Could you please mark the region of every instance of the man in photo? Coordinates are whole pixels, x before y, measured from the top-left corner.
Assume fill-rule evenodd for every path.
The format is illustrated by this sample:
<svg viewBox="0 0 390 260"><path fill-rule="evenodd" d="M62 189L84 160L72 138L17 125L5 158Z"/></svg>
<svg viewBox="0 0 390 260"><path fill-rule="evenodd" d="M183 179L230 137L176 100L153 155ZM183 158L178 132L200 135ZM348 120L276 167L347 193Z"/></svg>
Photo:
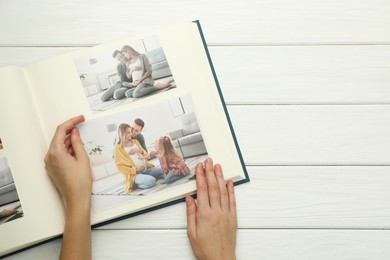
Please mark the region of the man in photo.
<svg viewBox="0 0 390 260"><path fill-rule="evenodd" d="M118 61L117 69L117 73L120 79L115 85L110 87L101 97L101 101L105 102L113 98L116 99L122 99L126 97L125 94L126 91L134 87L130 84L132 83L132 79L128 74L129 71L128 66L128 60L119 50L115 50L113 53L112 57Z"/></svg>
<svg viewBox="0 0 390 260"><path fill-rule="evenodd" d="M137 140L141 145L144 150L148 152L143 134L141 133L145 125L144 121L142 119L138 118L136 118L133 123L132 126L132 138Z"/></svg>
<svg viewBox="0 0 390 260"><path fill-rule="evenodd" d="M135 119L132 125L132 138L137 140L145 151L149 153L149 159L155 158L156 156L156 151L152 151L150 152L148 151L146 146L144 137L142 133L141 133L145 125L144 121L142 119L138 118L136 119Z"/></svg>

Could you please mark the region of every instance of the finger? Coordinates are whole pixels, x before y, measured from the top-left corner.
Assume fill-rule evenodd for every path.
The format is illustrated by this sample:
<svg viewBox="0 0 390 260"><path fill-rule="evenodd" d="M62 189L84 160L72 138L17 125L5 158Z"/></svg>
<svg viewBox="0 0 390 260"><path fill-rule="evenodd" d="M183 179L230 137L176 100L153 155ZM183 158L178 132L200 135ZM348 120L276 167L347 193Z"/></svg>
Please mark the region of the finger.
<svg viewBox="0 0 390 260"><path fill-rule="evenodd" d="M70 135L67 135L64 144L65 142L65 147L68 151L71 146L71 144Z"/></svg>
<svg viewBox="0 0 390 260"><path fill-rule="evenodd" d="M208 193L211 207L221 207L221 202L220 193L217 180L215 175L213 166L213 162L211 158L206 159L205 168L207 181Z"/></svg>
<svg viewBox="0 0 390 260"><path fill-rule="evenodd" d="M225 184L225 181L223 176L223 172L222 168L220 164L216 164L214 168L214 169L218 184L220 193L221 206L224 211L227 212L229 211L228 196L227 188Z"/></svg>
<svg viewBox="0 0 390 260"><path fill-rule="evenodd" d="M71 156L75 157L75 154L73 148L70 146L68 150L68 152Z"/></svg>
<svg viewBox="0 0 390 260"><path fill-rule="evenodd" d="M229 207L230 214L235 218L233 219L237 219L236 206L236 202L234 189L234 185L232 181L230 179L227 184L228 191Z"/></svg>
<svg viewBox="0 0 390 260"><path fill-rule="evenodd" d="M204 176L204 172L203 165L200 163L198 163L196 167L196 177L197 193L197 197L198 207L210 207L208 193L206 181Z"/></svg>
<svg viewBox="0 0 390 260"><path fill-rule="evenodd" d="M85 120L84 116L83 115L79 115L79 116L74 117L66 121L57 127L55 134L53 138L53 143L57 144L61 144L65 142L66 137L74 127Z"/></svg>
<svg viewBox="0 0 390 260"><path fill-rule="evenodd" d="M188 237L192 240L196 238L197 234L196 229L196 216L197 208L196 204L194 200L191 196L187 196L186 198L186 202L187 222L187 233Z"/></svg>
<svg viewBox="0 0 390 260"><path fill-rule="evenodd" d="M82 159L81 158L85 159L88 157L85 150L84 145L81 139L78 128L73 128L71 134L71 145L73 152L74 156L78 159Z"/></svg>

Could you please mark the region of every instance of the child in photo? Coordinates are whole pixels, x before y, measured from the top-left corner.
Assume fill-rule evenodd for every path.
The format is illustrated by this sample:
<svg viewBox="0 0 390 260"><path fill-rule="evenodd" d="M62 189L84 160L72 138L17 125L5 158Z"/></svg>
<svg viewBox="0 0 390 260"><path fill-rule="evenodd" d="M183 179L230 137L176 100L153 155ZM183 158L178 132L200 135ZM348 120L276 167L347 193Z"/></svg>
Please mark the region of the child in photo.
<svg viewBox="0 0 390 260"><path fill-rule="evenodd" d="M160 167L161 167L165 182L166 184L172 183L190 174L190 170L183 160L182 156L177 152L172 143L170 138L168 136L164 136L156 140L155 147L158 153L157 156L160 162Z"/></svg>

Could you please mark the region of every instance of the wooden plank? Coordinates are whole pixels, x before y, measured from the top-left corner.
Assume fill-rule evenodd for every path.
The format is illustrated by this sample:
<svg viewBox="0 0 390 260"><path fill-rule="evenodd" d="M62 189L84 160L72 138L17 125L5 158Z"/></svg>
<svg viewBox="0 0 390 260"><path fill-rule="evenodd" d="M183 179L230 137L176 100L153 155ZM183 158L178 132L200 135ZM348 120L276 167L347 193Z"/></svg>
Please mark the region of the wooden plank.
<svg viewBox="0 0 390 260"><path fill-rule="evenodd" d="M237 259L268 259L277 260L330 259L334 260L357 259L381 260L390 258L390 231L382 231L310 230L239 230L238 234L237 253ZM184 230L141 230L137 231L131 230L108 230L104 231L94 231L92 241L93 259L194 259L193 255ZM58 259L60 250L60 239L4 259L10 260L25 259Z"/></svg>
<svg viewBox="0 0 390 260"><path fill-rule="evenodd" d="M377 104L390 104L390 66L390 45L386 46L269 46L247 47L210 47L211 55L225 99L228 104ZM22 47L18 48L0 47L0 66L13 65L25 65L57 55L78 49L79 48L49 47Z"/></svg>
<svg viewBox="0 0 390 260"><path fill-rule="evenodd" d="M242 150L245 162L250 165L390 165L390 125L389 121L390 115L390 106L386 105L356 106L345 105L335 106L301 106L280 106L229 106L229 110L238 141Z"/></svg>
<svg viewBox="0 0 390 260"><path fill-rule="evenodd" d="M174 0L162 2L152 1L140 1L136 3L129 1L101 1L97 4L93 1L65 1L61 3L48 0L30 1L0 1L0 45L6 46L45 45L92 45L154 29L168 23L181 20L193 20L198 19L202 22L207 41L213 44L295 44L308 43L312 44L325 43L333 44L360 43L390 43L390 23L388 19L390 11L390 6L388 2L381 0L346 0L342 1L334 0L325 1L317 0L308 1L300 0L288 1L247 0L237 1L216 0L212 1L204 0L195 1L187 0Z"/></svg>
<svg viewBox="0 0 390 260"><path fill-rule="evenodd" d="M383 103L390 104L390 57L390 45L385 46L271 46L249 47L214 47L210 48L212 58L226 101L230 104L362 104Z"/></svg>
<svg viewBox="0 0 390 260"><path fill-rule="evenodd" d="M305 166L263 167L247 167L251 179L250 183L237 186L236 191L239 227L244 229L269 228L332 228L381 229L390 228L390 185L390 167L347 167L337 166L321 167ZM186 227L185 202L179 204L100 227L99 229L155 229L166 228L173 229Z"/></svg>

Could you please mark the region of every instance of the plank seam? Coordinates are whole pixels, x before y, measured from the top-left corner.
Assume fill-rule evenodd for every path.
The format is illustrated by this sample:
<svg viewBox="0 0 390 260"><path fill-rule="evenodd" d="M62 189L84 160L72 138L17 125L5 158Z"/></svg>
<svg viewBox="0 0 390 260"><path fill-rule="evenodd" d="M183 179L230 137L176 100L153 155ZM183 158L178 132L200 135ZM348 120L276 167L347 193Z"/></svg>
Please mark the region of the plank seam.
<svg viewBox="0 0 390 260"><path fill-rule="evenodd" d="M340 42L341 43L208 43L207 46L210 47L302 47L331 46L336 46L334 47L341 46L389 46L390 42L382 42L374 43L370 42L364 43L354 43L348 42L344 43ZM59 48L72 47L90 47L98 45L105 43L104 41L99 43L91 43L79 44L81 43L73 44L37 44L39 45L31 44L17 44L13 45L7 44L0 44L0 49L1 47L8 48L40 48L55 47Z"/></svg>

